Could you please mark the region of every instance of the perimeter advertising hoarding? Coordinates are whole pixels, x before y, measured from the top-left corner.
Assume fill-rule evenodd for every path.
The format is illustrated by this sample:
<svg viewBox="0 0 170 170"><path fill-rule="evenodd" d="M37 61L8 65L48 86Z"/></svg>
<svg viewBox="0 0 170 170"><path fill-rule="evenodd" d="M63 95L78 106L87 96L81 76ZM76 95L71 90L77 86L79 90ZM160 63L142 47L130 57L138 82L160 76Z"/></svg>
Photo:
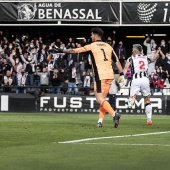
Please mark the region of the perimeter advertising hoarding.
<svg viewBox="0 0 170 170"><path fill-rule="evenodd" d="M76 23L86 22L90 24L90 22L103 23L101 22L110 23L119 23L119 10L120 6L119 2L109 3L111 2L55 2L1 2L0 5L0 22L21 22L19 23L26 22L35 22L33 23L40 22L47 22L49 23L58 21L63 22L78 22Z"/></svg>
<svg viewBox="0 0 170 170"><path fill-rule="evenodd" d="M99 106L100 105L96 103L96 100L94 96L85 96L65 95L47 95L40 98L40 103L37 108L37 111L42 112L46 112L51 113L49 112L60 113L98 113ZM138 96L132 109L129 109L127 105L128 96L118 96L116 106L117 104L117 110L119 113L126 114L145 114L145 109L144 99L140 96ZM166 111L167 107L167 103L166 98L165 96L152 96L151 99L151 103L153 107L153 114L168 114Z"/></svg>
<svg viewBox="0 0 170 170"><path fill-rule="evenodd" d="M46 95L40 98L40 102L36 106L34 96L30 94L26 94L6 93L1 93L0 96L0 112L28 112L33 113L37 112L52 113L85 113L98 114L99 104L96 103L96 100L94 96L86 96L66 95L46 94ZM127 104L128 96L118 96L116 106L117 104L117 111L122 114L145 114L144 106L144 99L140 96L138 96L132 109L127 108ZM153 114L170 114L170 105L168 105L168 101L170 100L170 96L152 96L151 99L151 103L153 107Z"/></svg>
<svg viewBox="0 0 170 170"><path fill-rule="evenodd" d="M141 24L144 26L148 24L170 24L170 2L147 2L141 1L143 2L126 2L122 3L122 24Z"/></svg>
<svg viewBox="0 0 170 170"><path fill-rule="evenodd" d="M31 112L29 113L37 111L35 109L35 100L34 96L30 94L26 94L20 93L19 94L13 93L1 93L0 96L0 112Z"/></svg>

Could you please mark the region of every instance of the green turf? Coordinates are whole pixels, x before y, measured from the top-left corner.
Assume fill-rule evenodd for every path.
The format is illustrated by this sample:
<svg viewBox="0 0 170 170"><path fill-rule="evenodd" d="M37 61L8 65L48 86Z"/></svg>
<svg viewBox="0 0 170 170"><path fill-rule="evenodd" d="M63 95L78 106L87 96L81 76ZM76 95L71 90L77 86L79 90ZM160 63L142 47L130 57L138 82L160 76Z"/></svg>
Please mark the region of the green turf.
<svg viewBox="0 0 170 170"><path fill-rule="evenodd" d="M98 115L96 114L29 114L31 113L16 114L0 113L0 170L119 170L161 170L170 170L170 133L156 135L136 136L117 138L100 139L64 144L60 142L89 138L93 138L139 134L148 133L170 131L170 116L153 116L153 126L146 126L146 119L145 115L122 115L120 125L118 129L113 128L112 118L107 114L103 124L104 128L97 128L96 126Z"/></svg>

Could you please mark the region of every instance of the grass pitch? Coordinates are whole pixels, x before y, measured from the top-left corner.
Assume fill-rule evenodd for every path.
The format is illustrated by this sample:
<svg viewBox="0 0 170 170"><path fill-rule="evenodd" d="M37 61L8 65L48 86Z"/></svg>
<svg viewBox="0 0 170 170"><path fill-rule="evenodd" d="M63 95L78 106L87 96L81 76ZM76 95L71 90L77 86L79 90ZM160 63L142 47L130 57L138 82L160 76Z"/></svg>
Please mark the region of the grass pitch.
<svg viewBox="0 0 170 170"><path fill-rule="evenodd" d="M134 170L170 170L170 116L153 116L153 125L151 126L146 125L146 119L145 115L122 115L118 129L113 128L112 118L107 114L103 123L103 128L97 128L98 114L34 114L26 113L20 114L10 113L0 113L0 170Z"/></svg>

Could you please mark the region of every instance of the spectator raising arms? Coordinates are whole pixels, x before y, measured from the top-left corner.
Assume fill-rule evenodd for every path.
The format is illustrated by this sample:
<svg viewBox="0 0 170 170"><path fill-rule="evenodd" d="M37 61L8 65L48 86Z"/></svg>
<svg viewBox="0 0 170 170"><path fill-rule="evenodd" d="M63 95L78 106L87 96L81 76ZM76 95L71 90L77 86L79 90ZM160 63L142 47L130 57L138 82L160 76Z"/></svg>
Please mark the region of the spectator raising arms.
<svg viewBox="0 0 170 170"><path fill-rule="evenodd" d="M154 39L151 39L148 37L144 40L143 45L147 47L147 55L150 55L151 53L156 51L157 44L156 44Z"/></svg>

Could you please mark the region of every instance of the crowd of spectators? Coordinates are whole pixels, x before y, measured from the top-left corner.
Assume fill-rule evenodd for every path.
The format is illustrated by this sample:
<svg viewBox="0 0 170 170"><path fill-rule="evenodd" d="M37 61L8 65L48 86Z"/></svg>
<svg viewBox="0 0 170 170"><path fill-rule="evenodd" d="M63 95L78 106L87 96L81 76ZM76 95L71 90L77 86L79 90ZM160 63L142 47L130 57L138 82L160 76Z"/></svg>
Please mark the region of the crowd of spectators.
<svg viewBox="0 0 170 170"><path fill-rule="evenodd" d="M0 31L0 87L1 85L0 91L3 92L27 93L27 92L35 89L40 91L43 96L46 93L60 94L62 93L73 94L81 92L88 94L93 87L94 78L91 66L90 54L88 53L73 54L57 53L55 50L56 46L60 48L65 49L81 47L91 42L90 39L84 38L81 42L69 37L66 42L65 42L51 34L45 37L39 36L30 36L29 34L5 35L3 31ZM158 91L162 93L165 86L165 80L170 84L170 41L161 40L161 43L156 43L154 39L148 37L143 41L143 46L146 46L146 54L152 59L156 53L160 56L159 57L156 62L150 64L148 71L150 80L151 92L153 94ZM126 44L125 47L123 41L118 41L118 45L115 46L116 31L113 31L113 35L106 38L106 42L114 48L117 55L123 68L127 58L129 57L126 53ZM129 87L130 85L132 75L130 67L125 76L127 81L126 82L125 87ZM113 62L113 68L116 73L115 65ZM14 39L11 39L12 35Z"/></svg>
<svg viewBox="0 0 170 170"><path fill-rule="evenodd" d="M152 38L147 37L144 42L143 45L147 47L147 52L146 52L152 59L156 53L160 56L159 57L155 62L150 64L149 67L149 74L150 82L151 92L152 96L155 92L159 92L163 94L163 90L166 86L167 87L169 88L170 80L170 45L170 41L168 41L166 42L163 38L160 43L156 43L154 39Z"/></svg>
<svg viewBox="0 0 170 170"><path fill-rule="evenodd" d="M60 48L74 48L84 46L89 42L85 39L80 43L72 38L69 38L67 43L61 41L63 40L56 38L56 39L48 37L44 40L42 36L34 37L29 37L29 34L23 35L25 34L17 35L11 42L0 30L0 82L2 92L14 92L19 93L21 92L26 93L32 90L39 89L42 95L45 93L55 93L59 94L64 93L77 93L80 91L84 91L84 93L89 93L89 89L93 88L94 77L91 71L91 63L89 53L73 54L68 54L62 53L60 54L55 51L56 46Z"/></svg>

